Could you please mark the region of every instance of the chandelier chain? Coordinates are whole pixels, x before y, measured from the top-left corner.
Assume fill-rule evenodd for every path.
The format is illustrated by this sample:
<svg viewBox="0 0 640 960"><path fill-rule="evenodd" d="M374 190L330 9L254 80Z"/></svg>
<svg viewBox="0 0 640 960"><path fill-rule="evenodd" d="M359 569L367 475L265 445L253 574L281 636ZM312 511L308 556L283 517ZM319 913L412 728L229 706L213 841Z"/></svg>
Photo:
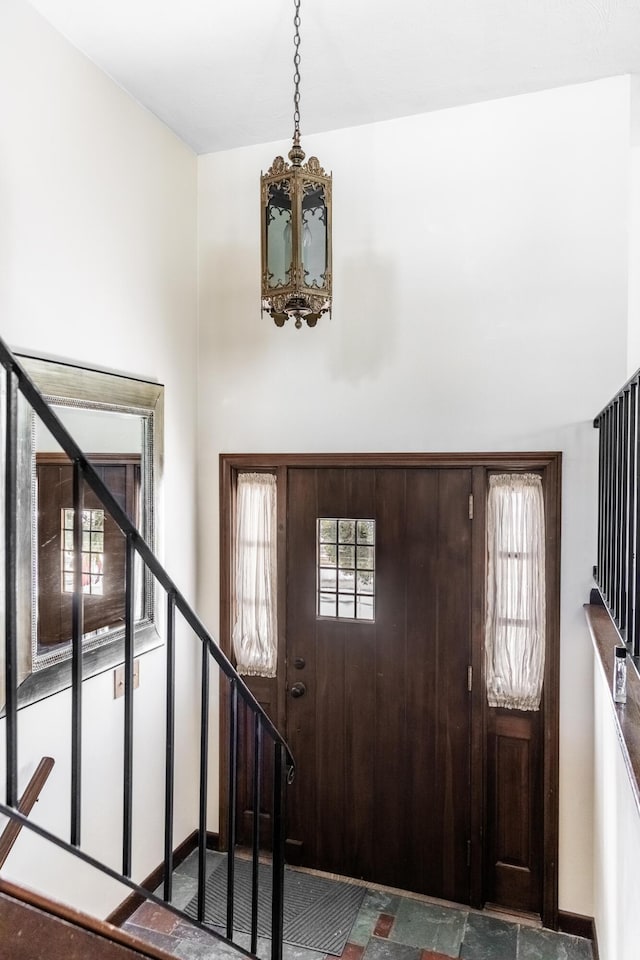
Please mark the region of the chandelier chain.
<svg viewBox="0 0 640 960"><path fill-rule="evenodd" d="M294 141L299 143L300 135L300 54L299 50L300 46L300 0L294 0L295 5L294 28L295 26L294 43L295 48L294 55Z"/></svg>

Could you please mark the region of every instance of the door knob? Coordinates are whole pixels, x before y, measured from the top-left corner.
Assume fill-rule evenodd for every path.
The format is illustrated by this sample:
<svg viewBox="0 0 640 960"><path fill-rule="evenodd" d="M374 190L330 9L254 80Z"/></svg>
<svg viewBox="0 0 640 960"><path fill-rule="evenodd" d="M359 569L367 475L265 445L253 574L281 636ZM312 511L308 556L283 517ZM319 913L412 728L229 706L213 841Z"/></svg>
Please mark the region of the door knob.
<svg viewBox="0 0 640 960"><path fill-rule="evenodd" d="M298 698L303 696L306 692L306 688L305 684L301 682L296 682L298 683L293 684L290 691L293 698Z"/></svg>

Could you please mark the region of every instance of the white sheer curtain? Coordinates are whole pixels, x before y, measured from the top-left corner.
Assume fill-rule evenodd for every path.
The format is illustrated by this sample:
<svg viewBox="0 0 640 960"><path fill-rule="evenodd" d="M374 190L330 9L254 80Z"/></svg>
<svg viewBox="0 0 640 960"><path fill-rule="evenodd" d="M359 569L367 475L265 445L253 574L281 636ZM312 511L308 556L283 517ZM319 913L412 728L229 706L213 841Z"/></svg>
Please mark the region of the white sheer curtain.
<svg viewBox="0 0 640 960"><path fill-rule="evenodd" d="M489 705L524 710L539 710L544 670L545 648L545 545L543 496L541 478L532 474L505 474L490 476L487 523L488 570L485 645L486 652L487 692Z"/></svg>
<svg viewBox="0 0 640 960"><path fill-rule="evenodd" d="M267 677L276 676L277 648L276 592L276 478L272 474L242 473L238 475L236 512L234 622L232 637L238 673Z"/></svg>

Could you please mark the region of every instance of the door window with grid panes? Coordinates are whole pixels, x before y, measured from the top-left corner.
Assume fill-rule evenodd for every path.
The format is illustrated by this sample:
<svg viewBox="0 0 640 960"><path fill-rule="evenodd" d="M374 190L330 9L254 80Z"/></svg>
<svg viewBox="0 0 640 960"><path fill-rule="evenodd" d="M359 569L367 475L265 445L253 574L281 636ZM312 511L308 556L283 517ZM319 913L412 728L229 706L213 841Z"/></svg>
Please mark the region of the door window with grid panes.
<svg viewBox="0 0 640 960"><path fill-rule="evenodd" d="M373 519L358 520L347 518L319 518L317 522L317 616L370 621L375 620L375 547L376 525Z"/></svg>

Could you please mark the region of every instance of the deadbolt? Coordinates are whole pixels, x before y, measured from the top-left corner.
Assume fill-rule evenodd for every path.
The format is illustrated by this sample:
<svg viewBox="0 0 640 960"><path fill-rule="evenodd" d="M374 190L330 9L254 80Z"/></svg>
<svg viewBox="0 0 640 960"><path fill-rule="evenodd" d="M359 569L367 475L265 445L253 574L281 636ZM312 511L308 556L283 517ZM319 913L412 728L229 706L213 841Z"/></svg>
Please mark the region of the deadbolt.
<svg viewBox="0 0 640 960"><path fill-rule="evenodd" d="M293 698L298 698L303 696L306 692L306 688L305 684L301 682L296 682L298 683L293 684L290 691Z"/></svg>
<svg viewBox="0 0 640 960"><path fill-rule="evenodd" d="M301 657L296 657L293 663L294 667L299 670L303 669L306 665L305 659Z"/></svg>

